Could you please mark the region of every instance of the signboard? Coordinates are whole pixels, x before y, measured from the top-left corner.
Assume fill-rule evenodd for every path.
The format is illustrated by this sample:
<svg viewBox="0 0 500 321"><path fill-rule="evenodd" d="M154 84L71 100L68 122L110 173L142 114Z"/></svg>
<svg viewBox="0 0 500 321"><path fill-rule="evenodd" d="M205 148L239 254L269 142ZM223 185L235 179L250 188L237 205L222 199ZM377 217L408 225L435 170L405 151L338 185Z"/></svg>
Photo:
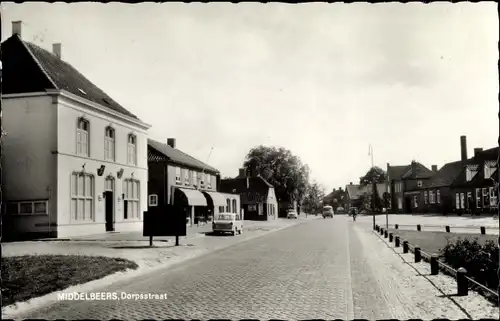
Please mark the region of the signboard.
<svg viewBox="0 0 500 321"><path fill-rule="evenodd" d="M166 206L150 207L148 211L144 213L143 232L143 236L186 236L187 232L186 221L186 217L182 207L171 205Z"/></svg>

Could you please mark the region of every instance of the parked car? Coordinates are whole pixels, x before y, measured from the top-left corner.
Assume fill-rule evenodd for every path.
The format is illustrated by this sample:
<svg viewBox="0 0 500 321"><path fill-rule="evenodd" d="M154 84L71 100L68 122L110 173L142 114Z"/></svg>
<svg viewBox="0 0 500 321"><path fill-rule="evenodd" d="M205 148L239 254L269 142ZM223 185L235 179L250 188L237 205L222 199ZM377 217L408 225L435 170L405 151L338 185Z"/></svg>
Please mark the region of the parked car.
<svg viewBox="0 0 500 321"><path fill-rule="evenodd" d="M287 212L287 218L290 219L298 219L298 215L296 211L293 209L289 209Z"/></svg>
<svg viewBox="0 0 500 321"><path fill-rule="evenodd" d="M212 229L214 233L231 233L233 236L237 234L242 234L243 230L243 222L240 215L233 213L221 213L216 215L212 224Z"/></svg>
<svg viewBox="0 0 500 321"><path fill-rule="evenodd" d="M332 206L324 206L323 209L322 214L323 218L324 218L328 217L333 218L334 212Z"/></svg>

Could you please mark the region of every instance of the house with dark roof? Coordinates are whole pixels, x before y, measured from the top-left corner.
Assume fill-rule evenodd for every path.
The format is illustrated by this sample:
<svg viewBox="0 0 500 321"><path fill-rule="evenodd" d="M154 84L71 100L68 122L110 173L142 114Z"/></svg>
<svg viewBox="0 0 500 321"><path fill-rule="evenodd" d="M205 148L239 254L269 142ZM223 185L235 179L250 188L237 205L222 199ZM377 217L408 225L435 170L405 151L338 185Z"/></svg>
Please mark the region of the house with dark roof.
<svg viewBox="0 0 500 321"><path fill-rule="evenodd" d="M12 36L2 43L2 98L3 126L6 133L2 154L6 207L3 227L14 237L22 235L26 237L62 237L118 231L142 229L143 213L147 208L147 131L150 127L99 88L65 60L61 44L53 44L52 52L22 39L22 22L17 21L12 24Z"/></svg>
<svg viewBox="0 0 500 321"><path fill-rule="evenodd" d="M353 184L351 181L348 186L347 184L345 189L346 199L346 205L345 209L350 212L354 209L359 211L364 210L369 210L370 208L366 205L371 203L371 198L373 193L372 189L374 189L372 185L364 185ZM377 192L380 199L383 199L384 194L387 190L387 183L377 183ZM366 200L363 198L366 197Z"/></svg>
<svg viewBox="0 0 500 321"><path fill-rule="evenodd" d="M337 188L339 189L332 189L334 190L323 198L323 205L328 205L332 206L334 210L335 210L340 207L346 209L347 197L347 192L342 189L342 187Z"/></svg>
<svg viewBox="0 0 500 321"><path fill-rule="evenodd" d="M186 214L187 221L190 225L209 220L215 215L226 212L235 213L240 213L240 195L236 193L220 193L220 172L215 168L183 152L176 147L176 138L168 138L166 144L152 139L148 139L148 161L149 175L148 188L149 198L148 207L164 207L175 204L181 206Z"/></svg>
<svg viewBox="0 0 500 321"><path fill-rule="evenodd" d="M253 175L248 173L246 169L240 169L239 174L236 178L220 180L220 191L226 193L236 193L240 195L241 199L241 207L244 213L244 220L275 220L278 216L279 211L278 204L273 185L272 185L259 175Z"/></svg>
<svg viewBox="0 0 500 321"><path fill-rule="evenodd" d="M417 161L412 161L411 164L402 166L392 166L387 162L387 181L388 191L391 196L390 207L389 211L393 213L411 213L412 207L410 200L412 199L415 190L419 189L428 180L434 175L437 168L436 164L432 166L433 170L429 169Z"/></svg>
<svg viewBox="0 0 500 321"><path fill-rule="evenodd" d="M452 211L461 214L467 213L476 215L493 213L497 213L498 197L498 187L494 185L498 180L498 156L499 149L497 147L482 151L482 148L474 148L474 158L469 159L465 165L461 167L458 175L450 185L451 192Z"/></svg>

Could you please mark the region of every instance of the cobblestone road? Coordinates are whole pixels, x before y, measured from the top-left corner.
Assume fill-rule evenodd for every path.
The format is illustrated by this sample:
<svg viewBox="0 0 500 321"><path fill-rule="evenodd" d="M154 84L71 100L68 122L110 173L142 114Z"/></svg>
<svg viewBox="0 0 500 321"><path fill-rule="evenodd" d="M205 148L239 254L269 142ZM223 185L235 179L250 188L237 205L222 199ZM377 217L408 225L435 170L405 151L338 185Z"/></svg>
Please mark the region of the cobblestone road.
<svg viewBox="0 0 500 321"><path fill-rule="evenodd" d="M188 261L176 267L158 271L151 275L146 275L102 289L103 292L149 293L168 293L168 300L60 301L53 305L18 318L69 319L143 319L147 318L160 319L170 318L185 319L240 319L244 318L267 319L311 319L315 318L336 319L380 319L414 317L419 318L425 316L425 307L414 308L414 315L395 313L394 307L402 305L403 301L389 302L392 294L388 293L399 278L390 272L391 267L384 258L372 263L367 255L373 248L365 249L374 240L366 236L360 237L359 231L350 227L355 224L344 217L324 220L315 220L295 226ZM382 281L375 273L391 275ZM411 296L401 293L407 303Z"/></svg>

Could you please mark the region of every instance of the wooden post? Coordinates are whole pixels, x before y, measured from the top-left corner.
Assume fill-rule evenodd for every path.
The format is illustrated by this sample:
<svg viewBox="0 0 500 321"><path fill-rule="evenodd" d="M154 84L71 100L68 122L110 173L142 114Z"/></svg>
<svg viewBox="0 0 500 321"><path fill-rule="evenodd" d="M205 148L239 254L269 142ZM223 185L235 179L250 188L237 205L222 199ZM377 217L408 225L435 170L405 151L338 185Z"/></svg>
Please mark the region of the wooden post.
<svg viewBox="0 0 500 321"><path fill-rule="evenodd" d="M149 246L152 247L153 245L153 236L150 236L149 239Z"/></svg>
<svg viewBox="0 0 500 321"><path fill-rule="evenodd" d="M439 271L438 255L432 255L430 260L431 274L432 275L438 275Z"/></svg>
<svg viewBox="0 0 500 321"><path fill-rule="evenodd" d="M467 296L468 294L468 281L466 277L467 272L465 268L462 267L457 270L457 295L460 296Z"/></svg>
<svg viewBox="0 0 500 321"><path fill-rule="evenodd" d="M414 261L415 263L419 263L421 260L421 254L420 247L416 246L414 248Z"/></svg>
<svg viewBox="0 0 500 321"><path fill-rule="evenodd" d="M179 236L176 236L176 241L175 246L179 246Z"/></svg>
<svg viewBox="0 0 500 321"><path fill-rule="evenodd" d="M419 223L417 226L417 231L421 231L421 226Z"/></svg>
<svg viewBox="0 0 500 321"><path fill-rule="evenodd" d="M445 226L445 231L448 233L450 233L450 226Z"/></svg>
<svg viewBox="0 0 500 321"><path fill-rule="evenodd" d="M409 250L408 241L404 240L406 241L403 241L403 253L406 253L404 254L408 253Z"/></svg>
<svg viewBox="0 0 500 321"><path fill-rule="evenodd" d="M395 236L395 247L399 247L400 245L400 238L399 236Z"/></svg>
<svg viewBox="0 0 500 321"><path fill-rule="evenodd" d="M389 242L393 242L393 233L389 233Z"/></svg>

